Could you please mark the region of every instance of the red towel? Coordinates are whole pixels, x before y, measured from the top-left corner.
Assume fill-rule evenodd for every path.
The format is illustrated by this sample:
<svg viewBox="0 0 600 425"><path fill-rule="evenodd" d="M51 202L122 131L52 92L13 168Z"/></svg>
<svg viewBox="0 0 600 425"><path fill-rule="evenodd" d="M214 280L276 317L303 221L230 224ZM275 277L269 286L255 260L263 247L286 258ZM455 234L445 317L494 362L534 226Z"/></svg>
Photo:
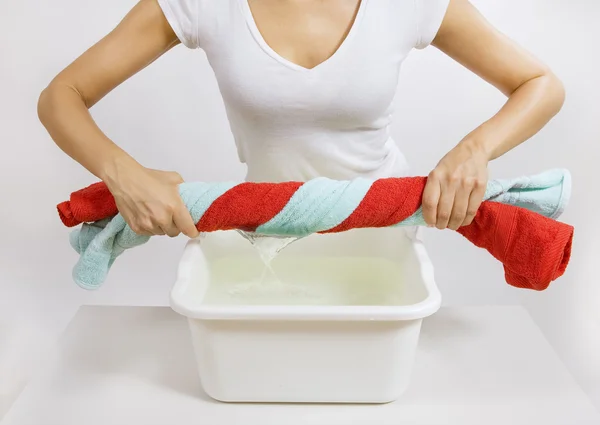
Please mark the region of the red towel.
<svg viewBox="0 0 600 425"><path fill-rule="evenodd" d="M564 274L570 258L574 227L522 208L486 200L481 205L472 224L461 228L457 231L478 247L485 249L503 264L507 283L516 287L543 291L555 280ZM236 229L253 230L277 214L302 184L298 182L281 183L241 183L228 191L211 205L196 226L200 232ZM361 227L386 227L402 221L414 213L421 204L426 177L380 179L375 182L357 208L343 223L323 233L338 232ZM111 217L118 213L114 198L104 183L99 182L71 194L70 200L61 203L57 207L62 222L69 228L84 222L92 222Z"/></svg>

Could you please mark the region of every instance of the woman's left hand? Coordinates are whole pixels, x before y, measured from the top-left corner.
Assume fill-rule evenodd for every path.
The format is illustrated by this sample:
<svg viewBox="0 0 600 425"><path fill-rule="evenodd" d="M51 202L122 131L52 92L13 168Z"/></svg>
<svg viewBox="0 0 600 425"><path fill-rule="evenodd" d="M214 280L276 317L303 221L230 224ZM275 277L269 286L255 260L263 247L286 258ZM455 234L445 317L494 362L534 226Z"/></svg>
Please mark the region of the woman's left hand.
<svg viewBox="0 0 600 425"><path fill-rule="evenodd" d="M487 166L490 158L484 151L468 141L464 140L442 158L434 170L429 174L423 196L423 213L425 221L429 226L441 229L449 228L455 230L463 226L471 224L484 197L488 179Z"/></svg>

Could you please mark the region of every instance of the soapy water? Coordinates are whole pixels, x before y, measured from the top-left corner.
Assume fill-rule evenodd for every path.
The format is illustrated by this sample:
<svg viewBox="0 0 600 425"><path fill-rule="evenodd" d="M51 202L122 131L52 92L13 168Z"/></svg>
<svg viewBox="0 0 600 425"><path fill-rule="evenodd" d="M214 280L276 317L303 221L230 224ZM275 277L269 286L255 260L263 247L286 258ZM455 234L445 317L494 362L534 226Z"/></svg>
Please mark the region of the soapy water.
<svg viewBox="0 0 600 425"><path fill-rule="evenodd" d="M247 256L218 258L212 265L212 281L203 297L203 303L210 305L353 305L399 305L414 304L422 294L406 292L404 285L405 274L400 263L383 258L368 257L307 255L299 256L283 255L276 259L273 269L276 274L265 274L266 278L262 279L264 267L261 261Z"/></svg>
<svg viewBox="0 0 600 425"><path fill-rule="evenodd" d="M260 260L247 256L226 256L215 260L212 266L212 282L204 296L204 303L215 305L402 305L413 301L403 289L404 272L398 262L383 258L371 257L303 255L278 257L282 250L302 238L264 235L241 231L237 232L252 245Z"/></svg>

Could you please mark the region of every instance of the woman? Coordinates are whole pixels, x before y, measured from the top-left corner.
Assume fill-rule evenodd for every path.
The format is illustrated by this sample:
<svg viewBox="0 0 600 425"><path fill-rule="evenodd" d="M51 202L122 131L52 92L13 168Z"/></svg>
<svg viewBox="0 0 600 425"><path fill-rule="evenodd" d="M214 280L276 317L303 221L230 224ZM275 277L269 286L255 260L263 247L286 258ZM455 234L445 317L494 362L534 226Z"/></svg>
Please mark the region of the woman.
<svg viewBox="0 0 600 425"><path fill-rule="evenodd" d="M176 188L183 181L177 173L152 170L141 165L100 132L87 110L117 86L178 44L204 50L216 75L241 160L248 165L248 181L306 180L320 175L342 180L360 176L375 178L406 175L404 158L389 134L391 106L396 90L400 65L412 48L421 49L431 44L496 87L509 98L497 114L471 132L443 157L429 176L423 199L425 220L431 227L456 229L471 222L483 198L489 163L534 135L560 110L564 100L564 88L550 70L491 26L467 0L141 0L114 30L57 75L40 96L38 110L41 121L60 148L105 183L115 197L120 212L136 233L197 236L197 232Z"/></svg>

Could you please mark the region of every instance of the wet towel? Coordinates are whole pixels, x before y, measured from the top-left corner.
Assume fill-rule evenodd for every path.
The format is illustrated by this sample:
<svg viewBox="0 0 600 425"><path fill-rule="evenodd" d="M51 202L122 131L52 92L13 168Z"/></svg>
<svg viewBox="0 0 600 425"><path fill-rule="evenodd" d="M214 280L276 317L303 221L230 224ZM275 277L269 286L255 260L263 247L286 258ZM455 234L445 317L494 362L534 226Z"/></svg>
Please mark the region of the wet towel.
<svg viewBox="0 0 600 425"><path fill-rule="evenodd" d="M421 210L422 195L426 182L424 176L371 180L360 178L344 182L319 177L308 182L260 183L184 183L179 186L181 196L200 232L239 229L273 235L304 236L314 233L334 233L362 227L425 226ZM477 246L486 250L504 264L506 282L516 287L543 290L565 272L570 256L573 227L556 221L568 202L571 187L569 173L565 170L551 170L538 175L507 180L492 180L488 182L485 199L471 225L461 228L457 231ZM103 183L97 183L71 194L70 200L58 205L59 216L65 225L71 227L83 224L70 235L71 246L81 255L73 270L74 282L87 289L94 289L103 283L112 264L124 251L147 242L149 237L135 234L118 213L113 197Z"/></svg>

